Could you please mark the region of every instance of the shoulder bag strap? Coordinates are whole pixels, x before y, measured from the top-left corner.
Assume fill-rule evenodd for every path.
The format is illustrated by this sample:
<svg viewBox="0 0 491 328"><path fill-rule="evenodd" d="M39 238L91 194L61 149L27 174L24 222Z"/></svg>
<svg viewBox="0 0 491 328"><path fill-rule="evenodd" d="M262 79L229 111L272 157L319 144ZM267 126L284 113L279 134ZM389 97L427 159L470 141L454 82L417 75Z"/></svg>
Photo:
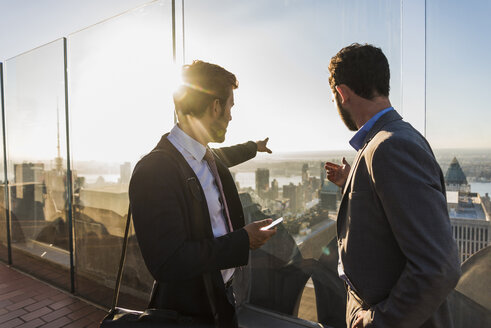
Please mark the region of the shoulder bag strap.
<svg viewBox="0 0 491 328"><path fill-rule="evenodd" d="M119 296L120 287L122 279L123 268L125 260L128 240L129 230L131 218L131 208L129 204L126 223L124 238L123 241L122 250L118 272L116 280L116 283L111 307L111 311L113 311L117 305Z"/></svg>
<svg viewBox="0 0 491 328"><path fill-rule="evenodd" d="M126 223L125 232L123 243L122 250L115 287L111 308L111 312L116 308L118 301L120 289L122 278L123 268L125 260L127 248L128 240L129 230L131 219L131 205L129 205ZM218 326L218 313L216 308L216 304L213 287L210 274L204 274L202 275L208 298L216 326ZM157 152L167 154L171 156L173 155L171 153L162 149L156 149L151 152ZM181 165L178 166L181 172L185 177L187 177Z"/></svg>

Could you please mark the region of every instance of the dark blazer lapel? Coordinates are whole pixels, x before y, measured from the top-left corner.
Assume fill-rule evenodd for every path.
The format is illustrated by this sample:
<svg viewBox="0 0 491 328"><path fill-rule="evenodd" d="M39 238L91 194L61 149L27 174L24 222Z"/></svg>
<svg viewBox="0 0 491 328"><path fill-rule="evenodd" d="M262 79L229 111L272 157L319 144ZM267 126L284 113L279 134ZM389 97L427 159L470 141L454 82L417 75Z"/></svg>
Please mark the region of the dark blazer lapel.
<svg viewBox="0 0 491 328"><path fill-rule="evenodd" d="M346 217L345 209L344 205L346 202L347 197L348 199L348 192L354 172L356 171L359 161L364 150L367 145L366 143L357 153L352 166L349 173L348 178L344 186L343 191L342 197L340 205L338 212L337 221L337 226L338 238L340 235L341 229L341 225Z"/></svg>
<svg viewBox="0 0 491 328"><path fill-rule="evenodd" d="M364 150L367 145L367 143L365 143L363 147L358 151L348 176L347 180L343 189L343 195L345 194L348 189L351 182L352 177L357 168L359 161Z"/></svg>
<svg viewBox="0 0 491 328"><path fill-rule="evenodd" d="M359 161L363 152L367 145L367 143L365 143L365 145L358 151L353 163L353 165L350 170L348 177L348 178L343 189L343 192L341 201L340 206L338 211L337 222L337 227L338 237L340 237L341 227L341 225L344 221L346 217L346 212L345 214L346 209L344 204L346 203L346 199L348 198L348 192L354 172L355 172L358 166Z"/></svg>
<svg viewBox="0 0 491 328"><path fill-rule="evenodd" d="M177 161L179 166L181 167L186 179L187 180L182 182L187 185L190 192L196 199L201 204L202 210L204 214L203 217L208 219L203 220L202 225L205 231L204 232L207 236L213 238L213 232L211 224L211 220L209 215L209 211L204 193L204 192L198 178L193 170L189 165L186 160L177 148L169 141L167 137L170 133L166 133L161 139L155 149L161 149L166 150L172 154L173 158ZM196 197L196 193L200 193L200 197Z"/></svg>
<svg viewBox="0 0 491 328"><path fill-rule="evenodd" d="M338 215L337 224L338 222L338 233L339 231L340 225L345 216L343 206L348 196L348 192L353 176L356 171L361 157L365 149L369 143L378 132L387 124L393 121L402 120L402 118L395 110L391 110L382 116L376 121L374 125L370 130L365 138L363 147L358 151L348 176L348 178L343 189L343 194Z"/></svg>

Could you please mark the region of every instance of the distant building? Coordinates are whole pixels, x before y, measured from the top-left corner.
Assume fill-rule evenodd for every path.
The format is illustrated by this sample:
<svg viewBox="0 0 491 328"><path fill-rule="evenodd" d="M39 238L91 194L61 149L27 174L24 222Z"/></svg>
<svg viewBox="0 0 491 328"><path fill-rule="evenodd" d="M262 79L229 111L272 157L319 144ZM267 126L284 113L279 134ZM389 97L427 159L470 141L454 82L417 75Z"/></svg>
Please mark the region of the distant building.
<svg viewBox="0 0 491 328"><path fill-rule="evenodd" d="M129 184L129 183L131 176L131 164L130 162L126 162L121 165L120 166L120 178L119 180L120 184Z"/></svg>
<svg viewBox="0 0 491 328"><path fill-rule="evenodd" d="M302 183L304 184L309 182L309 166L306 162L302 167Z"/></svg>
<svg viewBox="0 0 491 328"><path fill-rule="evenodd" d="M279 188L278 181L275 179L273 179L272 183L271 181L270 195L270 199L274 200L278 198L279 194Z"/></svg>
<svg viewBox="0 0 491 328"><path fill-rule="evenodd" d="M313 190L310 185L309 183L304 183L306 184L302 185L303 191L303 198L305 203L311 202L313 199Z"/></svg>
<svg viewBox="0 0 491 328"><path fill-rule="evenodd" d="M259 197L264 198L265 195L268 191L269 187L269 173L270 175L269 169L259 168L258 168L255 173L256 191L259 196Z"/></svg>
<svg viewBox="0 0 491 328"><path fill-rule="evenodd" d="M488 193L485 193L485 197L481 196L481 200L483 204L484 209L486 214L486 218L488 221L491 220L491 198L490 198Z"/></svg>
<svg viewBox="0 0 491 328"><path fill-rule="evenodd" d="M470 192L470 186L467 181L466 177L456 157L454 157L445 175L445 179L446 187L447 191L453 191Z"/></svg>
<svg viewBox="0 0 491 328"><path fill-rule="evenodd" d="M319 178L315 177L310 177L310 182L313 190L318 190L321 186L321 180Z"/></svg>
<svg viewBox="0 0 491 328"><path fill-rule="evenodd" d="M455 157L445 175L445 180L447 191L447 205L452 228L452 232L457 244L460 259L462 263L475 253L491 244L491 225L489 213L485 204L489 201L488 197L481 198L480 194L470 192L470 186L467 181L466 177Z"/></svg>
<svg viewBox="0 0 491 328"><path fill-rule="evenodd" d="M451 222L453 235L457 243L459 253L459 257L462 263L476 252L490 245L491 241L491 223L486 215L485 209L481 197L476 193L460 193L452 190L447 198L449 213Z"/></svg>
<svg viewBox="0 0 491 328"><path fill-rule="evenodd" d="M44 204L44 198L43 196L46 192L46 187L44 179L44 163L23 163L21 164L14 164L14 183L11 189L11 195L13 203L13 209L17 216L21 218L27 218L32 219L42 217L44 220L44 215L42 210L40 214L39 210Z"/></svg>
<svg viewBox="0 0 491 328"><path fill-rule="evenodd" d="M290 185L284 185L283 188L283 198L285 198L289 200L289 206L290 210L295 211L300 210L303 206L303 191L301 186L297 186L292 183L288 184Z"/></svg>
<svg viewBox="0 0 491 328"><path fill-rule="evenodd" d="M337 208L337 201L339 197L340 192L340 188L333 183L329 181L327 183L323 185L319 191L320 207L325 210L336 210Z"/></svg>
<svg viewBox="0 0 491 328"><path fill-rule="evenodd" d="M320 186L321 188L324 184L324 181L326 177L326 171L324 167L324 163L322 162L320 162L320 177L319 175L320 181Z"/></svg>

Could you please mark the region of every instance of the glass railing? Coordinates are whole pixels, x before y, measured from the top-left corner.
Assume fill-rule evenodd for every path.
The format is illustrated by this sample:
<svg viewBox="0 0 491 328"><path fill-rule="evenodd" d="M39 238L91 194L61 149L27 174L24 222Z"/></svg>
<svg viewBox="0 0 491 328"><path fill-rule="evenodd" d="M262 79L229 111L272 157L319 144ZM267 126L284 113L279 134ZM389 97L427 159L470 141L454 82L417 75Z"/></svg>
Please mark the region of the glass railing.
<svg viewBox="0 0 491 328"><path fill-rule="evenodd" d="M5 109L9 188L12 252L16 265L24 270L64 288L69 288L70 277L66 273L69 269L69 235L68 222L66 160L67 156L66 135L64 73L64 44L62 38L8 60L5 63Z"/></svg>
<svg viewBox="0 0 491 328"><path fill-rule="evenodd" d="M489 285L489 280L486 276L485 261L489 261L489 255L479 262L479 256L483 256L491 242L491 201L491 131L488 126L491 119L487 97L491 84L488 77L491 73L491 66L487 55L491 50L489 43L483 42L481 36L491 31L491 22L486 17L491 11L491 4L480 1L449 1L427 0L426 5L427 63L426 90L426 124L427 138L434 148L436 157L445 175L448 207L454 237L457 243L460 259L463 264L463 275L451 299L456 326L487 326L491 305L484 295ZM477 258L471 257L482 250Z"/></svg>
<svg viewBox="0 0 491 328"><path fill-rule="evenodd" d="M231 169L235 176L245 213L248 222L270 217L283 217L284 221L273 238L259 250L250 252L250 261L242 277L234 280L238 303L255 305L285 315L309 320L336 327L344 325L345 288L337 273L336 217L341 195L339 188L325 179L324 161L341 162L343 155L351 162L356 154L347 143L352 135L339 119L335 104L331 101L327 67L332 56L343 47L353 42L370 43L382 48L391 66L391 100L395 108L401 110L401 1L360 2L356 1L267 1L248 1L240 4L217 0L212 1L186 3L185 45L187 62L198 59L218 64L235 74L239 81L226 141L229 145L250 140L259 140L269 136L272 155L259 155L253 160Z"/></svg>
<svg viewBox="0 0 491 328"><path fill-rule="evenodd" d="M157 1L68 36L70 109L70 130L73 162L74 200L75 259L77 290L81 295L102 304L110 304L118 265L128 208L128 186L134 164L155 146L163 132L173 125L173 113L172 92L175 87L177 69L173 63L170 1ZM121 297L121 305L145 307L153 280L147 270L139 252L133 232L130 237L122 290L123 295L129 294L134 296L131 301Z"/></svg>
<svg viewBox="0 0 491 328"><path fill-rule="evenodd" d="M355 151L347 144L352 135L340 120L329 89L327 65L336 51L353 42L370 43L381 48L389 60L391 71L390 101L398 113L426 123L426 127L415 126L427 135L446 177L448 207L462 262L490 244L491 136L487 125L491 118L485 102L491 69L486 56L491 47L481 37L491 30L489 5L475 0L468 7L457 1L426 0L426 26L426 49L411 50L426 53L426 76L412 72L404 57L409 51L403 47L403 16L412 19L399 1L384 0L370 1L285 1L281 0L234 2L222 0L184 2L176 1L176 37L173 41L172 0L155 1L3 62L8 189L5 185L3 159L0 163L0 259L7 262L7 213L9 220L13 266L70 291L70 255L73 255L75 293L104 306L110 305L118 265L128 206L128 184L136 161L149 152L174 124L172 94L178 82L179 64L199 59L220 65L237 75L239 82L225 146L268 137L273 154L258 154L254 159L232 168L247 222L268 218L284 217L276 235L263 247L250 253L249 265L234 276L234 288L239 307L260 310L265 314L307 325L306 320L336 327L344 327L345 288L337 273L336 219L341 197L340 189L325 179L324 162L354 161ZM153 280L143 260L132 228L119 306L144 309L147 303ZM463 324L474 314L475 319L487 313L482 289L468 282L459 285L453 299L456 321ZM426 114L422 108L411 108L411 96L402 92L415 81L426 82ZM69 217L73 224L73 253L70 254ZM64 51L67 56L67 81L64 80Z"/></svg>
<svg viewBox="0 0 491 328"><path fill-rule="evenodd" d="M491 23L478 17L489 11L489 5L474 1L471 7L465 6L453 0L448 5L436 0L427 2L427 35L428 39L427 52L427 133L429 141L435 146L437 158L445 174L447 189L449 212L453 225L453 232L459 247L459 254L462 262L490 243L486 227L490 218L489 195L491 191L491 134L486 122L491 118L491 114L486 110L487 104L483 96L491 85L486 76L491 70L484 52L491 50L489 45L482 43L476 35L481 31L491 31ZM457 27L453 23L458 16L462 25ZM472 64L463 64L469 60L472 56ZM466 96L471 92L475 93L474 97ZM472 17L464 15L473 12ZM470 24L477 21L480 24Z"/></svg>
<svg viewBox="0 0 491 328"><path fill-rule="evenodd" d="M7 224L8 223L7 218L5 184L6 179L5 178L4 155L3 146L3 123L1 129L0 127L1 135L2 149L0 157L1 157L0 168L1 172L0 173L0 259L6 262L10 261L9 260L9 241L8 243L9 230ZM4 101L3 90L3 63L0 63L0 109L2 112L2 118L3 116Z"/></svg>

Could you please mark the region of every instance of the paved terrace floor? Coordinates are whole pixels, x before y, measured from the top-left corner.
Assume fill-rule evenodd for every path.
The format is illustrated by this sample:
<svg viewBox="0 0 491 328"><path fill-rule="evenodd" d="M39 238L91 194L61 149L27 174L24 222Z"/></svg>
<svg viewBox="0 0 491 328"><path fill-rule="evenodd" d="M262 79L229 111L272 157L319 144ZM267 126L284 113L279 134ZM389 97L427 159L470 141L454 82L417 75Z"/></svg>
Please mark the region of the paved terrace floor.
<svg viewBox="0 0 491 328"><path fill-rule="evenodd" d="M0 328L20 327L24 328L39 327L47 327L51 328L62 327L98 327L100 322L105 315L105 311L67 293L15 270L0 262Z"/></svg>

